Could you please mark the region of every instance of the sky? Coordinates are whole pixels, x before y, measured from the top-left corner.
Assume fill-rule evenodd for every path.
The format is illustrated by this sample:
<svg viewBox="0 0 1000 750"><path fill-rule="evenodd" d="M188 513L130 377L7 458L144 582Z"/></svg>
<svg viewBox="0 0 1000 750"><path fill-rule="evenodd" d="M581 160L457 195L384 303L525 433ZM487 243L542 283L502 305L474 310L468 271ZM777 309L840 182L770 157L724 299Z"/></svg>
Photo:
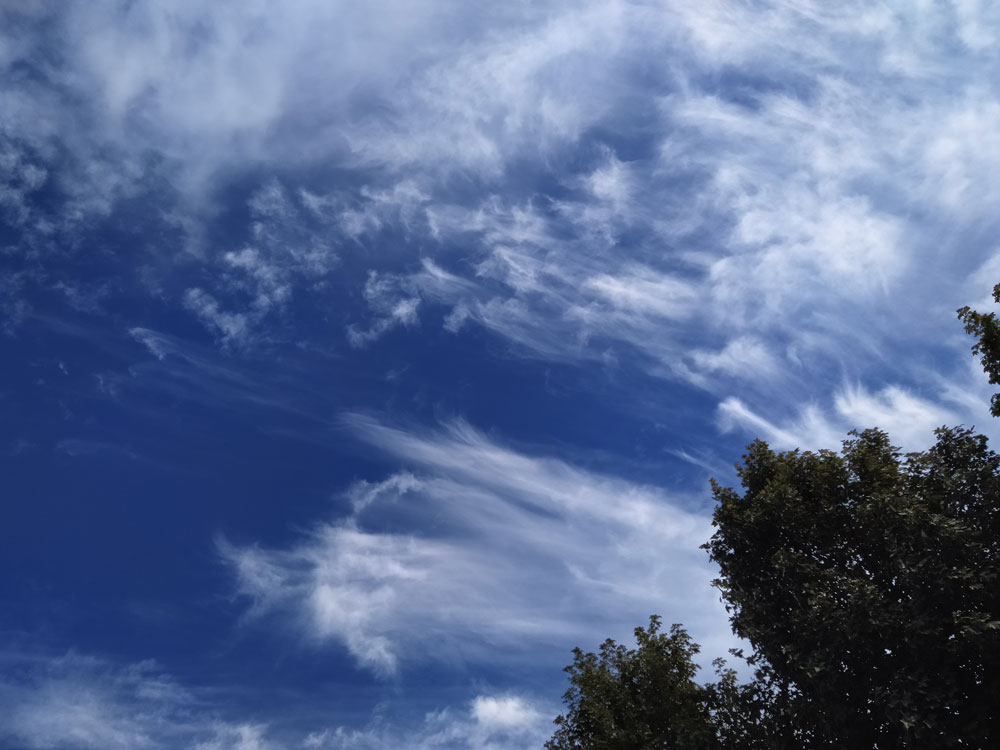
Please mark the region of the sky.
<svg viewBox="0 0 1000 750"><path fill-rule="evenodd" d="M456 0L87 0L0 0L0 716L0 745L14 749L379 750L516 750L540 747L552 732L574 646L592 651L608 636L624 641L654 613L689 629L705 666L735 646L703 545L712 534L710 477L731 486L743 447L758 436L779 450L837 448L850 430L881 426L906 451L927 448L937 426L965 424L993 437L987 385L954 312L965 304L988 312L1000 273L1000 6L976 0L602 0L473 3Z"/></svg>

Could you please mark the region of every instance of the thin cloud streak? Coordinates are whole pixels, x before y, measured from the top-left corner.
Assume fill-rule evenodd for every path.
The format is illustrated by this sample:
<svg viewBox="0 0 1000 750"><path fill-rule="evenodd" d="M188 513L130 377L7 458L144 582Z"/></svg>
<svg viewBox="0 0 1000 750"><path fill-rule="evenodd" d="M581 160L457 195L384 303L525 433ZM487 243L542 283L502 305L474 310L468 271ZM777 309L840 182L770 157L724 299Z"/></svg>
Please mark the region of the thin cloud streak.
<svg viewBox="0 0 1000 750"><path fill-rule="evenodd" d="M661 490L591 473L554 459L535 457L506 448L459 421L434 432L410 431L386 425L360 414L346 415L345 424L359 438L410 468L410 473L395 475L376 485L364 484L348 491L356 512L339 520L319 525L289 549L240 547L221 539L219 551L235 573L238 592L250 598L250 618L273 618L290 624L308 638L341 642L360 665L385 676L427 660L503 665L553 658L552 649L595 642L654 611L685 622L710 654L724 654L734 643L710 581L713 575L700 545L711 535L709 517L685 510Z"/></svg>
<svg viewBox="0 0 1000 750"><path fill-rule="evenodd" d="M990 437L997 437L988 410L988 399L982 387L974 382L976 372L967 372L967 382L940 381L940 391L928 397L909 391L897 385L890 385L874 393L859 384L846 384L838 388L828 409L814 403L799 408L795 418L771 420L750 408L736 396L725 399L717 408L717 418L722 431L739 430L746 434L759 437L780 450L802 449L806 450L837 449L850 431L875 427L885 430L893 442L908 451L926 450L935 441L934 430L943 426L976 425Z"/></svg>

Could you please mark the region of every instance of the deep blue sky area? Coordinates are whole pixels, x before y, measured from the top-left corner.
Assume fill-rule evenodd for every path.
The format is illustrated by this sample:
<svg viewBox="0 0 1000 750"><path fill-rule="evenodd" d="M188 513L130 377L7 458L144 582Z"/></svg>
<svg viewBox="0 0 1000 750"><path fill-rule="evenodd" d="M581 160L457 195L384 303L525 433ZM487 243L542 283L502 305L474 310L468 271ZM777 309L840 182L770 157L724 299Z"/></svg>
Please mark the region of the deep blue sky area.
<svg viewBox="0 0 1000 750"><path fill-rule="evenodd" d="M999 272L997 205L1000 12L968 0L857 2L530 2L480 6L448 0L345 2L50 2L0 3L0 717L0 747L16 749L379 750L525 750L542 746L559 711L571 649L625 639L654 612L689 628L705 666L735 646L702 545L711 534L710 476L732 486L741 449L757 436L781 450L835 448L851 429L882 426L903 449L925 448L940 424L971 424L992 437L987 385L954 313L966 303L987 311Z"/></svg>

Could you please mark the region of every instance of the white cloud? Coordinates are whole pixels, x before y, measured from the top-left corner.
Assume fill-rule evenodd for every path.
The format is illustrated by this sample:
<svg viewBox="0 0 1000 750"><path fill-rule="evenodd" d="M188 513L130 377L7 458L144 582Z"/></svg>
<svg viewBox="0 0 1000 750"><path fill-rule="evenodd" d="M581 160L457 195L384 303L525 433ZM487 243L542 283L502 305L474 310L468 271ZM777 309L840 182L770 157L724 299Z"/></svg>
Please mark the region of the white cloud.
<svg viewBox="0 0 1000 750"><path fill-rule="evenodd" d="M220 552L233 568L239 591L250 598L252 617L278 617L311 638L340 641L361 665L383 675L425 660L512 664L538 658L563 658L558 649L597 642L610 633L620 634L655 611L686 623L710 654L723 654L733 640L710 583L712 572L700 545L711 535L709 516L691 512L661 490L591 473L554 459L534 457L505 448L460 421L432 434L408 432L353 414L346 422L358 437L410 467L413 474L397 475L377 485L351 489L357 512L339 521L323 523L287 550L220 544ZM478 708L482 718L494 711L496 721L514 704L483 704Z"/></svg>
<svg viewBox="0 0 1000 750"><path fill-rule="evenodd" d="M414 475L407 473L395 474L384 481L373 483L363 480L354 483L346 490L345 494L351 501L355 512L361 511L370 504L385 496L400 498L408 492L421 489L422 483Z"/></svg>
<svg viewBox="0 0 1000 750"><path fill-rule="evenodd" d="M748 335L730 340L720 351L700 350L693 350L689 355L699 370L710 372L719 371L737 377L773 377L779 366L766 344Z"/></svg>
<svg viewBox="0 0 1000 750"><path fill-rule="evenodd" d="M190 714L197 704L197 699L149 661L123 666L73 653L55 657L7 653L0 656L5 675L0 681L0 709L5 715L0 727L0 739L25 748L121 749L160 748L190 741L201 729Z"/></svg>
<svg viewBox="0 0 1000 750"><path fill-rule="evenodd" d="M166 336L161 335L154 331L140 327L135 327L129 330L129 334L137 341L142 344L159 360L163 360L168 354L173 353L174 348L171 344L171 338Z"/></svg>
<svg viewBox="0 0 1000 750"><path fill-rule="evenodd" d="M422 190L414 180L406 179L387 189L378 190L365 186L360 189L360 205L339 205L339 201L323 196L307 195L306 199L317 213L333 215L346 235L357 241L366 234L373 235L387 225L400 227L408 234L422 228L425 221L430 196Z"/></svg>
<svg viewBox="0 0 1000 750"><path fill-rule="evenodd" d="M289 750L293 748L315 748L319 750L512 750L538 748L551 733L551 721L559 709L552 701L541 701L519 694L478 692L464 705L440 707L418 718L387 715L383 707L368 722L353 726L335 724L342 719L335 711L301 716L287 710L272 719L283 729L279 730L260 721L228 716L239 699L246 696L246 686L185 687L151 661L124 664L71 652L58 656L28 650L0 653L0 706L4 719L0 724L0 744L25 750L168 750L181 747L197 750Z"/></svg>
<svg viewBox="0 0 1000 750"><path fill-rule="evenodd" d="M352 324L346 328L348 339L353 347L363 347L375 341L397 326L412 327L418 323L418 310L421 298L408 293L406 280L395 276L387 276L371 270L364 288L364 297L370 309L374 314L374 320L366 330Z"/></svg>
<svg viewBox="0 0 1000 750"><path fill-rule="evenodd" d="M985 50L996 42L997 20L995 11L991 12L984 8L980 0L951 0L953 6L958 27L958 36L969 48L976 51Z"/></svg>
<svg viewBox="0 0 1000 750"><path fill-rule="evenodd" d="M481 725L490 729L517 729L531 726L538 723L541 717L538 711L519 696L477 696L472 703L471 716Z"/></svg>
<svg viewBox="0 0 1000 750"><path fill-rule="evenodd" d="M807 422L814 427L812 431L797 429L793 426L791 430L774 424L751 410L739 398L731 397L721 402L718 407L718 417L722 431L729 431L738 427L752 435L759 437L779 449L786 449L818 447L830 447L824 444L816 446L817 441L822 442L833 437L833 432L825 429L825 425L817 423L817 414L814 408L807 409L802 421Z"/></svg>
<svg viewBox="0 0 1000 750"><path fill-rule="evenodd" d="M274 329L297 293L323 291L327 278L341 261L327 234L337 219L314 210L315 199L303 193L291 198L280 182L271 181L252 194L248 201L250 220L250 242L237 250L225 250L215 260L214 293L198 288L187 290L183 299L185 306L196 314L225 347L250 345ZM215 296L225 297L224 303Z"/></svg>
<svg viewBox="0 0 1000 750"><path fill-rule="evenodd" d="M302 747L320 750L394 750L404 747L411 750L533 750L541 746L552 733L550 716L554 716L557 708L549 703L541 708L521 695L477 695L467 709L446 708L428 713L421 724L405 728L398 726L376 726L360 729L336 728L313 732L306 737Z"/></svg>
<svg viewBox="0 0 1000 750"><path fill-rule="evenodd" d="M617 275L605 273L587 279L585 285L614 308L651 316L672 319L681 319L690 317L696 312L697 290L693 284L640 266L632 266Z"/></svg>
<svg viewBox="0 0 1000 750"><path fill-rule="evenodd" d="M230 312L223 309L213 295L200 288L193 288L186 291L184 295L184 305L198 316L211 330L219 335L220 340L223 345L240 345L246 343L250 334L251 324L251 316L244 312Z"/></svg>
<svg viewBox="0 0 1000 750"><path fill-rule="evenodd" d="M814 403L799 408L794 419L771 420L752 410L738 398L732 397L723 401L718 408L719 425L725 430L739 429L749 435L760 437L777 449L837 449L850 431L877 427L886 431L893 443L907 450L924 450L935 441L934 430L940 426L979 425L989 436L995 432L988 413L988 402L981 385L976 385L977 373L970 368L960 380L941 380L936 384L938 392L924 397L893 384L873 393L858 384L844 385L836 390L828 407L824 408Z"/></svg>
<svg viewBox="0 0 1000 750"><path fill-rule="evenodd" d="M366 161L385 164L394 169L418 168L447 174L456 170L492 178L503 175L509 160L526 152L542 158L555 146L574 141L589 124L597 122L612 104L612 98L587 96L596 87L609 93L607 72L623 47L630 9L623 2L571 4L555 3L526 13L527 23L516 23L504 33L493 33L477 44L458 45L447 59L435 61L392 95L403 115L396 120L369 120L349 134L352 149Z"/></svg>
<svg viewBox="0 0 1000 750"><path fill-rule="evenodd" d="M750 251L719 260L710 271L710 287L716 302L714 311L728 320L766 325L767 321L815 304L817 299L803 293L822 284L832 288L837 295L847 299L884 292L892 281L906 271L906 258L901 251L901 226L897 219L873 213L867 199L848 196L826 195L802 186L784 186L772 193L758 184L753 189L739 188L740 194L734 201L737 223L733 236L734 242Z"/></svg>
<svg viewBox="0 0 1000 750"><path fill-rule="evenodd" d="M992 178L993 171L1000 162L1000 139L994 127L1000 114L1000 100L995 90L981 86L971 86L952 102L950 110L942 115L934 130L927 134L929 142L920 144L924 170L924 191L943 205L945 209L957 218L966 221L973 219L987 202L996 200L1000 195Z"/></svg>
<svg viewBox="0 0 1000 750"><path fill-rule="evenodd" d="M122 7L112 0L100 0L68 10L53 2L34 3L47 25L13 25L4 37L0 65L28 64L44 69L45 78L1 87L7 131L51 151L62 134L75 155L91 157L90 166L59 176L86 209L108 208L142 179L150 150L163 157L186 210L202 217L212 214L211 184L220 173L249 164L303 165L328 160L389 166L500 173L512 152L574 138L610 104L585 92L608 82L601 65L578 66L579 58L602 59L625 41L622 30L623 3L552 4L472 9L455 0L429 0L425 3L379 0L358 7L308 0L277 14L267 1L215 3L210 7L187 0ZM59 63L46 56L45 44L59 44Z"/></svg>
<svg viewBox="0 0 1000 750"><path fill-rule="evenodd" d="M479 325L516 344L509 351L567 362L626 367L691 383L747 405L770 424L785 424L773 397L807 404L827 399L845 377L877 393L896 380L913 389L921 374L906 352L951 337L953 308L970 300L972 271L989 276L996 199L998 81L997 10L975 1L830 5L810 0L752 4L718 0L702 3L549 3L474 11L444 0L411 7L384 0L362 10L309 1L272 19L265 4L216 3L210 8L184 0L158 7L100 2L52 19L68 68L47 69L53 84L2 88L6 139L0 157L10 179L0 192L12 216L23 216L38 189L59 188L73 196L71 214L102 213L136 190L150 149L164 158L164 176L184 199L171 220L186 231L218 214L217 180L237 163L266 176L248 201L248 238L232 247L199 250L208 272L179 299L229 348L289 339L281 329L286 311L306 297L342 314L325 282L344 253L381 253L361 291L370 310L336 320L353 346L371 346L393 329L421 332L438 304L449 332ZM4 330L13 331L29 315L27 275L5 283ZM8 38L2 64L37 59L42 37ZM68 131L66 146L88 168L62 173L51 158L53 139ZM87 119L67 109L59 85L94 104ZM383 249L387 233L404 248Z"/></svg>
<svg viewBox="0 0 1000 750"><path fill-rule="evenodd" d="M692 7L670 2L656 10L616 7L616 30L640 45L670 44L670 91L660 99L659 117L642 123L661 134L659 158L622 159L607 145L591 146L593 166L563 180L575 192L550 201L546 195L484 196L475 206L428 205L433 238L463 247L460 259L443 252L410 278L421 296L451 307L444 324L451 332L476 323L518 344L522 354L573 362L633 361L650 373L689 381L724 397L734 394L763 403L778 395L805 403L828 397L841 377L868 379L877 391L888 377L911 383L923 376L905 353L932 340L951 340L954 308L968 300L961 266L974 267L995 251L974 239L957 248L950 236L957 226L992 226L995 202L989 176L1000 163L987 123L994 122L996 55L974 60L955 55L955 38L988 38L997 14L968 3L936 3L922 9L851 4L849 12L810 2L749 5L719 1ZM698 76L734 73L727 65L751 63L761 76L705 91ZM612 74L631 57L621 46L610 45ZM622 133L627 123L594 109L605 127ZM476 109L487 122L493 102L480 102ZM889 370L872 373L873 360Z"/></svg>
<svg viewBox="0 0 1000 750"><path fill-rule="evenodd" d="M915 339L938 336L948 323L937 301L955 299L955 241L969 267L986 259L981 242L950 239L957 224L989 235L996 198L991 177L1000 161L991 124L996 120L996 11L972 0L907 4L739 3L547 3L475 10L444 0L415 5L383 0L360 9L309 1L275 17L266 4L175 0L161 7L100 2L51 19L66 61L47 89L3 89L6 131L33 145L10 156L21 187L56 184L73 195L73 215L108 211L146 175L143 154L158 153L180 203L169 219L191 237L221 208L213 190L233 166L280 172L289 189L267 177L251 200L249 241L217 251L198 248L210 272L180 299L229 347L280 339L285 309L307 295L328 305L324 280L343 252L381 252L380 232L396 231L425 263L364 321L342 320L350 345L369 346L393 328L415 326L422 299L445 305L448 331L481 324L532 355L574 362L635 362L649 373L687 380L721 395L730 395L736 370L706 352L733 352L753 338L776 359L739 370L747 399L844 369L853 377L871 355L891 347L901 326ZM329 176L351 169L350 188L298 187L295 176L303 165ZM67 133L80 170L56 174L46 157L58 133ZM39 55L42 38L10 39L10 63ZM87 119L68 109L56 83L94 106ZM778 354L789 350L801 368L792 378ZM7 306L10 321L24 319L26 308ZM379 280L392 279L394 270L378 263Z"/></svg>

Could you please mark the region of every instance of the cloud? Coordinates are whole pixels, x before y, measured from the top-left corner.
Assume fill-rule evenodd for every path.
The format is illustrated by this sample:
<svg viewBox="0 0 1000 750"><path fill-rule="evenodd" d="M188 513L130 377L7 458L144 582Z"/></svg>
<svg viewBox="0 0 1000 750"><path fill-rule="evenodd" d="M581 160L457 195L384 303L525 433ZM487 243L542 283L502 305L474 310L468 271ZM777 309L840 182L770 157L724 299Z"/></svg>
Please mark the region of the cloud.
<svg viewBox="0 0 1000 750"><path fill-rule="evenodd" d="M72 457L84 456L96 454L102 454L118 458L125 458L131 460L136 460L140 457L129 447L101 441L75 438L69 438L58 441L55 447L56 451L60 452Z"/></svg>
<svg viewBox="0 0 1000 750"><path fill-rule="evenodd" d="M724 348L717 352L694 351L691 355L695 362L704 369L711 371L718 370L735 375L739 375L748 371L755 373L772 374L778 365L765 344L750 337L742 337L728 342Z"/></svg>
<svg viewBox="0 0 1000 750"><path fill-rule="evenodd" d="M186 291L184 298L185 307L193 312L212 330L219 335L221 342L225 345L239 345L246 342L250 331L250 317L245 313L238 313L228 312L222 309L217 299L211 294L200 288L194 288Z"/></svg>
<svg viewBox="0 0 1000 750"><path fill-rule="evenodd" d="M529 24L517 23L505 29L502 25L477 44L459 44L448 58L436 60L394 91L395 117L368 120L348 136L353 151L367 163L382 164L393 170L428 170L449 176L457 171L493 179L503 176L511 159L525 154L542 158L567 142L574 142L589 125L597 123L613 104L611 97L587 97L586 92L598 86L608 92L608 65L614 65L625 41L628 10L624 2L572 4L553 3L528 13Z"/></svg>
<svg viewBox="0 0 1000 750"><path fill-rule="evenodd" d="M199 709L197 699L149 661L121 666L93 657L71 653L60 656L2 654L5 677L0 680L0 701L5 717L0 733L0 738L26 748L105 748L109 749L156 748L171 746L197 736L200 728L191 713Z"/></svg>
<svg viewBox="0 0 1000 750"><path fill-rule="evenodd" d="M811 367L828 367L831 358L861 364L853 357L888 347L893 323L938 330L948 322L938 309L919 309L909 301L923 296L948 297L938 286L948 279L936 241L957 213L990 217L990 189L982 177L994 162L991 148L965 159L969 143L989 143L981 125L992 120L993 90L981 87L964 93L929 82L922 70L910 70L900 86L898 65L885 74L860 60L900 60L902 24L914 24L926 56L948 67L963 63L947 55L947 35L907 11L896 17L860 5L850 21L811 2L750 9L718 1L692 14L683 4L669 4L661 18L683 19L690 37L666 36L681 48L713 52L692 62L679 55L675 66L686 87L662 100L663 121L648 124L664 131L660 163L625 162L605 147L605 162L589 173L587 194L558 200L556 212L545 210L541 201L511 205L492 195L458 221L460 210L435 207L438 234L481 232L475 277L459 276L479 289L435 290L439 299L453 293L450 330L475 321L543 356L577 361L601 358L608 347L622 342L646 352L655 363L681 357L694 331L722 337L720 349L756 335L810 353ZM696 69L716 70L735 61L722 51L751 56L771 70L798 70L803 81L770 88L765 81L748 81L742 90L706 95L696 86ZM660 244L661 252L645 258L645 247L614 245L621 232L641 232ZM719 379L686 368L651 366L650 370L720 388ZM851 308L885 314L885 326L836 325L833 321L853 321ZM616 229L586 231L587 221L606 204L615 207L593 226L614 219ZM849 37L862 45L858 61L846 58L839 50ZM621 22L635 36L634 22L650 19L619 8ZM761 381L780 377L780 367L748 368ZM687 325L680 329L666 312L685 312ZM806 49L789 41L807 37L815 41ZM919 98L907 98L906 87L923 92ZM708 233L708 248L692 233ZM507 294L489 285L489 280L504 284ZM657 277L676 288L656 288ZM701 257L701 271L686 264ZM943 5L930 15L950 15Z"/></svg>
<svg viewBox="0 0 1000 750"><path fill-rule="evenodd" d="M599 298L608 302L613 308L645 315L670 319L680 319L691 316L695 311L697 292L693 285L644 267L634 266L617 275L605 273L591 277L585 283L586 287L593 290Z"/></svg>
<svg viewBox="0 0 1000 750"><path fill-rule="evenodd" d="M303 747L321 750L394 750L403 746L415 750L519 750L540 747L552 733L550 715L555 716L556 707L547 705L540 709L539 705L519 695L501 694L497 695L477 695L465 709L448 708L428 713L419 725L406 728L405 735L399 726L376 726L358 729L340 727L313 732L304 740Z"/></svg>
<svg viewBox="0 0 1000 750"><path fill-rule="evenodd" d="M13 335L27 317L31 309L30 305L23 292L24 284L24 274L12 273L0 279L0 331L9 336Z"/></svg>
<svg viewBox="0 0 1000 750"><path fill-rule="evenodd" d="M269 414L290 416L312 425L327 428L330 423L324 412L333 408L331 394L313 389L311 380L304 376L306 366L290 357L283 362L284 367L276 370L264 358L256 359L256 366L248 367L252 354L244 352L244 359L237 361L209 345L201 344L164 332L142 327L132 327L128 335L153 357L131 362L126 372L110 371L96 376L102 392L137 406L143 402L142 395L154 394L227 411L240 416Z"/></svg>
<svg viewBox="0 0 1000 750"><path fill-rule="evenodd" d="M958 410L920 397L896 386L888 386L876 394L871 394L861 387L846 388L836 395L835 406L836 412L855 429L863 425L877 425L888 431L900 444L925 446L931 443L933 430L947 424L953 425L963 421Z"/></svg>
<svg viewBox="0 0 1000 750"><path fill-rule="evenodd" d="M108 210L142 180L150 151L160 159L159 170L179 192L185 209L203 217L216 176L248 164L301 165L330 160L403 168L407 164L500 171L510 151L528 144L575 137L587 113L608 105L580 95L588 85L600 85L605 79L596 66L584 81L577 80L576 58L608 45L622 45L619 3L566 7L559 1L519 14L506 9L474 10L452 0L432 0L417 6L397 0L378 0L360 9L311 0L275 17L267 3L220 2L209 8L187 0L129 6L105 0L67 11L57 3L38 0L33 15L9 26L0 65L29 67L39 74L33 81L20 76L0 90L5 106L5 131L51 153L62 133L73 155L91 159L57 176L84 210ZM54 45L63 52L57 60L47 55Z"/></svg>
<svg viewBox="0 0 1000 750"><path fill-rule="evenodd" d="M487 728L505 730L531 726L538 723L540 717L539 712L522 698L517 696L477 696L472 703L471 716L480 724Z"/></svg>
<svg viewBox="0 0 1000 750"><path fill-rule="evenodd" d="M241 348L273 338L281 333L281 322L297 295L324 291L331 274L341 260L329 235L330 225L335 219L315 210L315 199L303 191L292 198L278 181L272 180L252 194L247 201L249 212L249 241L239 249L222 251L214 259L213 291L190 287L183 295L184 306L197 315L225 348Z"/></svg>
<svg viewBox="0 0 1000 750"><path fill-rule="evenodd" d="M732 397L721 402L717 411L720 426L726 431L737 429L771 443L777 449L837 449L850 431L877 427L886 431L894 443L906 450L924 450L934 442L934 430L941 426L978 425L989 435L996 434L987 411L988 402L981 385L975 383L977 373L970 369L961 381L942 380L937 383L938 392L925 396L896 385L889 385L874 393L859 384L845 384L835 391L831 403L826 409L815 403L799 408L794 418L773 421L752 410L738 398Z"/></svg>
<svg viewBox="0 0 1000 750"><path fill-rule="evenodd" d="M422 485L421 481L413 475L408 473L395 474L384 481L373 483L363 480L353 483L345 492L346 497L351 500L355 512L361 511L374 502L387 495L391 498L401 498L408 492L421 489Z"/></svg>
<svg viewBox="0 0 1000 750"><path fill-rule="evenodd" d="M824 372L864 377L868 359L943 333L960 287L950 269L958 245L967 271L994 252L975 237L989 236L996 196L990 179L1000 161L990 129L997 105L992 47L998 14L979 2L942 2L916 8L853 3L836 13L818 2L744 4L713 0L693 11L688 3L544 3L483 13L443 0L401 10L397 0L381 0L360 10L308 1L264 25L265 5L174 1L163 7L98 2L64 15L45 2L33 7L51 23L9 34L7 65L32 65L45 75L3 89L13 212L35 211L31 191L54 185L65 199L62 216L108 216L124 199L146 194L187 252L158 247L155 268L169 268L186 279L173 301L196 316L230 350L295 341L295 320L333 320L353 347L372 346L394 328L420 337L433 318L455 334L478 324L514 344L512 352L577 364L617 362L727 396L816 398L802 382L834 388ZM246 212L246 239L215 249L218 225ZM360 314L330 289L339 268L338 290L355 284L370 310ZM4 311L11 329L28 313L23 290ZM72 160L55 160L53 143L66 131ZM242 212L233 213L228 196L254 186ZM344 269L360 257L374 276ZM62 62L46 62L45 49L57 43ZM741 347L751 366L736 366Z"/></svg>
<svg viewBox="0 0 1000 750"><path fill-rule="evenodd" d="M0 654L0 708L5 716L0 728L0 743L26 750L46 750L57 747L69 750L165 750L184 747L196 750L288 750L292 748L315 748L319 750L395 750L403 746L415 750L511 750L538 747L548 737L557 706L518 694L478 692L465 705L443 706L415 719L387 715L384 710L357 726L323 724L338 721L337 713L324 712L323 718L287 711L266 723L241 716L236 704L247 688L184 686L152 661L125 664L72 652L54 655L29 649Z"/></svg>
<svg viewBox="0 0 1000 750"><path fill-rule="evenodd" d="M357 348L363 347L377 340L390 330L398 326L411 327L418 323L418 310L420 298L407 291L407 281L398 277L381 275L373 271L369 273L364 290L364 296L369 308L376 316L368 329L361 329L354 325L347 326L347 335L351 345Z"/></svg>
<svg viewBox="0 0 1000 750"><path fill-rule="evenodd" d="M36 163L24 149L19 148L7 138L0 136L0 214L6 222L16 226L24 226L34 217L35 211L32 205L34 196L45 184L48 178L48 171L42 166Z"/></svg>
<svg viewBox="0 0 1000 750"><path fill-rule="evenodd" d="M516 664L579 643L595 643L611 632L618 633L655 611L687 623L709 652L723 654L732 640L710 583L712 573L700 546L711 534L709 516L691 511L662 490L588 472L559 460L532 456L502 446L460 421L435 432L415 432L389 426L357 414L344 417L354 435L411 469L374 485L356 485L348 491L355 512L339 520L319 524L290 548L272 549L221 542L218 549L235 574L238 591L250 600L250 618L276 618L319 642L330 639L343 645L360 665L385 676L425 661ZM510 705L480 705L481 716L494 715L498 722Z"/></svg>
<svg viewBox="0 0 1000 750"><path fill-rule="evenodd" d="M768 420L750 409L738 398L732 397L720 402L717 411L720 426L724 432L739 428L746 434L763 439L779 450L836 448L845 437L816 406L810 405L800 409L797 420L790 424L780 425Z"/></svg>

